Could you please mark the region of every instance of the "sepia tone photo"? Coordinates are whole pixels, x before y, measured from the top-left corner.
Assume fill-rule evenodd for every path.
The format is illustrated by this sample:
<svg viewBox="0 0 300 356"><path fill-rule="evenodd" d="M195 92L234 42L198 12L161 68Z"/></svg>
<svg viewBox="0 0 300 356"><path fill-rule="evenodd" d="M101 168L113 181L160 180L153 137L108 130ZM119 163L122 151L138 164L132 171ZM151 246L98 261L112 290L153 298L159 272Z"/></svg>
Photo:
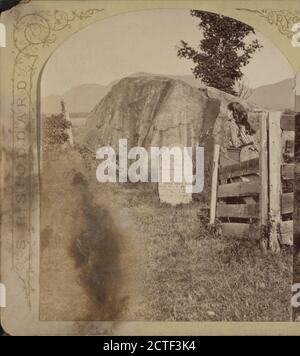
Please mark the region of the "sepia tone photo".
<svg viewBox="0 0 300 356"><path fill-rule="evenodd" d="M289 121L293 114L293 74L287 61L271 42L247 25L224 16L196 10L156 10L118 16L97 23L74 35L55 52L46 64L41 79L41 197L40 316L42 320L152 320L156 321L287 320L291 318L290 289L292 274L292 228L293 191L289 173L279 182L284 206L280 218L285 231L274 235L266 207L263 236L261 240L260 210L268 203L268 185L272 184L267 161L262 168L259 164L262 126L271 141L282 135L282 151L276 153L289 169L293 161L293 131L271 126L282 120ZM186 147L204 146L204 190L195 194L182 192L181 183L123 182L98 182L96 176L98 161L95 153L100 146L112 146L118 153L119 139L128 139L128 149L137 146L146 148L179 145ZM260 184L264 186L263 201L259 202ZM264 142L267 155L273 143ZM264 252L271 249L275 253L281 250L277 257Z"/></svg>
<svg viewBox="0 0 300 356"><path fill-rule="evenodd" d="M217 10L216 4L189 6L144 6L139 2L126 3L94 1L73 5L69 2L60 7L53 1L33 1L13 9L6 17L8 40L7 54L0 58L8 70L0 89L5 103L1 112L3 132L2 167L1 273L7 290L6 299L14 302L4 312L4 325L19 334L18 319L28 321L29 328L25 333L46 333L92 335L136 332L160 333L173 322L207 325L207 332L213 333L213 323L217 321L223 334L227 322L299 322L299 244L298 179L300 76L296 69L298 51L296 16L284 9L285 19L293 19L283 29L281 11L228 2L228 8ZM274 36L268 36L271 27Z"/></svg>

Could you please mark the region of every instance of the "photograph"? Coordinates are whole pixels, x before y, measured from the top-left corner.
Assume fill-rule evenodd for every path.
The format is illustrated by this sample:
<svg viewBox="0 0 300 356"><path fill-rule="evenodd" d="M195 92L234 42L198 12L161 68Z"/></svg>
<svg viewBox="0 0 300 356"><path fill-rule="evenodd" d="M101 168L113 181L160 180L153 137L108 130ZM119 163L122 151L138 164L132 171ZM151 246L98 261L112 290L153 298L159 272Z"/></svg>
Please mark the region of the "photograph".
<svg viewBox="0 0 300 356"><path fill-rule="evenodd" d="M90 335L139 336L257 335L299 335L300 305L300 12L295 0L287 0L284 5L278 1L194 0L90 0L86 1L25 0L0 3L0 137L1 151L0 316L3 335ZM104 351L122 351L122 345L109 340L101 343ZM147 344L129 344L125 350L134 352ZM164 348L172 352L172 343Z"/></svg>
<svg viewBox="0 0 300 356"><path fill-rule="evenodd" d="M283 232L270 242L266 238L260 241L260 189L262 168L264 190L268 191L268 167L259 165L261 124L271 112L276 111L289 118L294 112L293 73L287 60L269 40L246 24L221 15L195 10L151 10L117 16L98 22L75 34L62 44L50 57L41 74L41 134L40 138L41 174L40 313L41 320L131 320L164 321L286 321L291 319L290 287L292 279L292 231L293 189L289 167L294 158L293 146L294 132L282 130L282 152L278 152L287 168L287 177L280 181L284 206L281 215ZM203 163L192 158L192 163L203 166L203 189L196 193L185 191L185 181L151 182L148 164L145 177L140 171L134 182L127 178L120 180L120 140L126 140L127 151L135 147L143 147L149 154L153 147L169 148L174 159L169 166L174 170L176 155L171 147L204 147ZM97 150L102 147L112 147L116 158L115 180L97 181L96 170L103 160L97 158ZM211 210L212 190L217 188L214 217ZM269 256L263 252L271 248L282 251L279 256ZM212 187L214 164L219 171L216 185ZM277 129L269 126L269 138ZM134 159L125 158L128 169ZM266 216L265 229L270 223Z"/></svg>

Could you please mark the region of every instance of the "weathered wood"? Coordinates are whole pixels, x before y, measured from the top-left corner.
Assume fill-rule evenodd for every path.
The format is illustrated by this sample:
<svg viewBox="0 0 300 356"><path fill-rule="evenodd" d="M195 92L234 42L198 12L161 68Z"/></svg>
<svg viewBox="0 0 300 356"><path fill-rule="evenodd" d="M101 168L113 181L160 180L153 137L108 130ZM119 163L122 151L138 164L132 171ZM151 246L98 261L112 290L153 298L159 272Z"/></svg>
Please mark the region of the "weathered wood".
<svg viewBox="0 0 300 356"><path fill-rule="evenodd" d="M295 129L295 114L282 114L280 120L280 126L282 130L289 131L294 131Z"/></svg>
<svg viewBox="0 0 300 356"><path fill-rule="evenodd" d="M259 178L258 174L253 174L247 176L231 178L231 183L242 182L257 182L258 185L259 183ZM242 203L247 204L256 204L257 196L243 196L245 197L241 197L241 205Z"/></svg>
<svg viewBox="0 0 300 356"><path fill-rule="evenodd" d="M294 186L295 198L293 220L294 224L293 233L293 244L295 248L300 246L300 113L298 113L295 119L295 177ZM298 253L298 256L294 255L293 281L295 283L300 283L300 253Z"/></svg>
<svg viewBox="0 0 300 356"><path fill-rule="evenodd" d="M294 180L295 170L295 165L291 163L292 164L283 164L281 169L282 175L282 179L285 180Z"/></svg>
<svg viewBox="0 0 300 356"><path fill-rule="evenodd" d="M268 219L268 200L269 202L268 193L268 184L269 180L268 175L268 146L267 127L268 113L264 113L260 119L260 148L259 167L260 185L259 208L260 213L259 217L261 226L266 226Z"/></svg>
<svg viewBox="0 0 300 356"><path fill-rule="evenodd" d="M220 150L220 146L217 144L214 145L213 167L211 191L210 214L210 224L214 224L215 222L216 213L217 195L218 175L219 156Z"/></svg>
<svg viewBox="0 0 300 356"><path fill-rule="evenodd" d="M251 204L225 204L223 203L218 205L216 215L221 218L259 218L259 224L229 223L222 223L224 235L230 236L248 237L251 235L260 238L260 227L270 225L269 246L274 253L280 251L280 244L292 244L293 238L293 221L281 221L281 215L293 213L294 207L294 193L282 193L281 180L294 180L296 168L294 164L282 164L282 137L282 130L289 131L294 131L295 119L295 115L284 115L280 112L271 112L262 114L260 121L260 157L221 168L219 172L219 176L222 182L228 179L234 182L227 184L221 184L218 189L217 196L223 199L234 197L239 197L252 199ZM246 179L258 173L259 173L259 182ZM256 200L259 193L259 203L255 203L254 197ZM242 182L237 182L237 180L242 180Z"/></svg>
<svg viewBox="0 0 300 356"><path fill-rule="evenodd" d="M231 165L220 168L219 177L221 178L225 178L225 179L238 177L252 174L260 172L259 171L259 158L255 158L250 160L241 162L241 163Z"/></svg>
<svg viewBox="0 0 300 356"><path fill-rule="evenodd" d="M286 245L293 245L293 220L288 220L290 221L283 221L281 224L281 230L280 239L280 243Z"/></svg>
<svg viewBox="0 0 300 356"><path fill-rule="evenodd" d="M260 191L260 188L259 183L254 181L255 182L240 182L228 184L220 185L218 191L218 197L221 198L232 197L253 196L258 195Z"/></svg>
<svg viewBox="0 0 300 356"><path fill-rule="evenodd" d="M294 155L294 149L295 143L295 139L286 138L285 141L284 153L290 156L291 157L295 156ZM294 137L294 132L293 135ZM284 140L284 137L283 138Z"/></svg>
<svg viewBox="0 0 300 356"><path fill-rule="evenodd" d="M217 217L226 217L245 218L258 218L259 216L259 204L224 204L221 203L217 205Z"/></svg>
<svg viewBox="0 0 300 356"><path fill-rule="evenodd" d="M222 226L222 232L224 236L231 237L235 237L249 239L259 239L260 234L259 233L259 227L257 224L237 223L223 223Z"/></svg>
<svg viewBox="0 0 300 356"><path fill-rule="evenodd" d="M227 147L225 151L222 151L220 155L219 166L219 170L223 167L239 163L240 161L240 155L241 149L239 148L233 148Z"/></svg>
<svg viewBox="0 0 300 356"><path fill-rule="evenodd" d="M281 197L281 214L286 214L293 213L294 209L294 193L283 193Z"/></svg>
<svg viewBox="0 0 300 356"><path fill-rule="evenodd" d="M279 239L279 230L281 219L281 210L280 206L281 196L281 165L282 161L281 138L281 129L280 125L281 121L281 112L270 112L268 121L269 131L269 202L270 231L269 242L270 249L274 252L278 252L280 250Z"/></svg>
<svg viewBox="0 0 300 356"><path fill-rule="evenodd" d="M256 173L256 176L255 174L253 175L249 175L245 177L240 177L240 181L245 182L255 182L259 185L260 184L259 177ZM243 197L243 202L246 204L256 204L256 196L245 196L247 197Z"/></svg>
<svg viewBox="0 0 300 356"><path fill-rule="evenodd" d="M294 171L295 175L298 174L299 176L300 172L300 163L295 163L294 166Z"/></svg>

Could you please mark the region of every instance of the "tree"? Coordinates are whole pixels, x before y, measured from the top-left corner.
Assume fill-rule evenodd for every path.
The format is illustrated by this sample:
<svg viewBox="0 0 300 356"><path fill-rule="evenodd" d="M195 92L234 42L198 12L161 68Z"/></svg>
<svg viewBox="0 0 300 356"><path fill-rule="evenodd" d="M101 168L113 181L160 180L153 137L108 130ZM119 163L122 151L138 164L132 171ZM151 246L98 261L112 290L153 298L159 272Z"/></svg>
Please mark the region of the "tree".
<svg viewBox="0 0 300 356"><path fill-rule="evenodd" d="M200 18L199 29L203 33L203 37L200 41L199 50L189 46L187 42L181 40L181 47L178 48L177 55L181 58L186 58L193 61L196 65L192 70L196 78L201 78L204 83L208 85L234 95L237 94L234 88L236 82L242 78L243 74L241 69L248 64L254 52L262 47L259 43L257 39L250 41L247 36L255 33L254 29L248 25L228 17L212 13L195 10L191 10L191 16Z"/></svg>
<svg viewBox="0 0 300 356"><path fill-rule="evenodd" d="M71 124L70 122L66 120L65 111L65 105L63 101L61 101L61 113L57 115L51 115L50 117L46 117L44 121L44 144L49 145L62 144L68 141L69 137L69 136L66 132L68 128L70 128Z"/></svg>

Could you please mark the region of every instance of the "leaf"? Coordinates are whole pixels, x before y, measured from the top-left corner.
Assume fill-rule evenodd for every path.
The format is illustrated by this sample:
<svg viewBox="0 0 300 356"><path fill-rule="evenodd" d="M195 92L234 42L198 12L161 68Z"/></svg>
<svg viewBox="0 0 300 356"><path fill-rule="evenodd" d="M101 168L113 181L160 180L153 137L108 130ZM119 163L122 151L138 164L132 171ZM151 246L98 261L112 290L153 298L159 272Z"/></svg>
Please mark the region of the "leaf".
<svg viewBox="0 0 300 356"><path fill-rule="evenodd" d="M241 68L247 65L251 59L253 54L262 47L256 38L251 43L245 42L248 35L255 32L253 28L246 24L228 17L216 14L195 10L191 10L191 16L200 18L198 27L202 34L199 46L200 51L192 47L185 41L181 40L181 47L177 48L177 54L179 58L185 58L193 61L195 65L192 71L196 78L201 78L204 83L208 85L233 95L237 95L234 84L244 76Z"/></svg>

